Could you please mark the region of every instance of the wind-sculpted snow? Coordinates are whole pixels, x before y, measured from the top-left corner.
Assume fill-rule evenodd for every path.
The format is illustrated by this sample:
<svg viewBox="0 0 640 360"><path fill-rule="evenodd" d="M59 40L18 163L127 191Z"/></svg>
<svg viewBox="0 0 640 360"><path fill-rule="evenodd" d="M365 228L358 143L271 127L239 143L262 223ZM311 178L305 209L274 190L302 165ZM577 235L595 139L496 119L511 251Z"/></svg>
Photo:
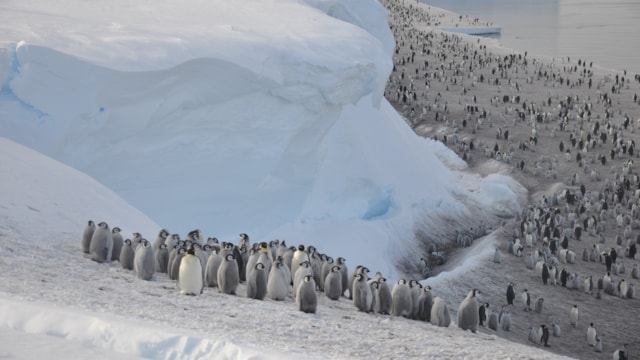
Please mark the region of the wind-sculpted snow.
<svg viewBox="0 0 640 360"><path fill-rule="evenodd" d="M342 254L355 264L376 262L392 275L398 263L425 253L428 241L446 245L456 228L465 227L480 209L490 216L511 212L517 207L516 182L463 174L464 163L441 144L418 137L382 96L391 65L394 42L386 21L386 10L374 1L273 1L230 4L222 1L186 3L177 8L154 2L153 17L146 16L150 8L119 1L102 14L88 13L86 3L69 0L67 6L29 1L4 4L2 14L13 15L30 25L28 32L6 15L0 15L6 35L2 37L0 108L4 109L0 133L93 176L171 232L183 233L199 227L208 235L231 241L242 231L256 240L286 239L289 244L315 243L327 253ZM67 11L65 28L53 27L49 16L60 16ZM496 187L506 196L493 202ZM111 15L111 24L104 23L105 14ZM345 243L359 244L345 250Z"/></svg>

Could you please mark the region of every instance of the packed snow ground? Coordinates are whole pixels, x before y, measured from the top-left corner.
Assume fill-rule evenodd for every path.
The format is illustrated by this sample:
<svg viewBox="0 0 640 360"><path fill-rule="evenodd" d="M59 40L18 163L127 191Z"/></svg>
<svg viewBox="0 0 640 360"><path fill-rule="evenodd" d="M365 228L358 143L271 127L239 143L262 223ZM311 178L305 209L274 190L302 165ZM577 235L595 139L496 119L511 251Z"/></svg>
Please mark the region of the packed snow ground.
<svg viewBox="0 0 640 360"><path fill-rule="evenodd" d="M92 176L95 180L6 140L2 140L0 251L1 355L9 358L60 357L69 351L120 358L120 354L156 358L262 358L303 357L307 358L506 357L550 358L548 353L485 335L464 333L453 327L444 329L405 319L358 313L348 300L333 302L321 297L318 315L296 312L294 302L255 301L239 297L224 296L212 290L197 298L178 296L175 284L159 274L150 282L140 281L116 263L100 266L82 255L78 244L86 220L107 221L127 234L137 230L152 240L161 226L180 234L197 227L224 240L234 240L239 232L248 232L254 240L286 239L290 244L315 244L321 251L346 257L351 267L363 263L395 280L397 262L411 256L416 263L424 245L415 243L415 228L428 224L436 234L478 216L479 208L495 215L513 214L521 187L507 176L482 177L464 172L466 165L441 144L417 137L381 95L391 68L392 37L386 25L386 11L374 1L283 1L239 3L194 1L186 3L117 2L97 3L68 0L62 2L12 1L0 3L0 134L57 159ZM156 221L150 220L99 184L105 184ZM452 311L461 299L446 299ZM442 216L451 221L437 227Z"/></svg>
<svg viewBox="0 0 640 360"><path fill-rule="evenodd" d="M438 328L427 323L388 316L359 313L348 299L332 301L320 294L317 314L307 314L297 311L294 301L251 300L244 297L244 285L240 287L238 296L220 294L216 289L206 288L203 296L193 297L179 295L176 285L163 274L155 274L153 281L138 280L132 271L123 270L119 263L97 264L82 253L80 241L86 218L109 222L113 226L121 226L124 232L143 231L146 237L153 239L159 228L111 192L87 176L25 147L0 138L0 151L6 155L0 165L0 199L0 244L0 356L11 359L30 359L40 356L52 359L67 358L70 352L80 357L196 359L201 358L255 359L320 358L436 358L469 357L484 359L519 357L538 359L556 358L540 349L510 343L495 336L463 332L455 327ZM450 308L457 307L457 301L447 298ZM436 289L434 295L443 294Z"/></svg>

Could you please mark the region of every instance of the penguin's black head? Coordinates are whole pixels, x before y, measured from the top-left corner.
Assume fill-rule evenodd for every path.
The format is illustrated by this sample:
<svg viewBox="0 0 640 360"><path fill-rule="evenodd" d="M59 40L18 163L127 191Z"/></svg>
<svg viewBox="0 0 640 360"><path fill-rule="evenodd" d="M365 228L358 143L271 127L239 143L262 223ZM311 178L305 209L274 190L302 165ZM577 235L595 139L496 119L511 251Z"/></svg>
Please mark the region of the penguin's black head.
<svg viewBox="0 0 640 360"><path fill-rule="evenodd" d="M118 227L115 227L112 229L112 233L117 233L121 231L122 230Z"/></svg>
<svg viewBox="0 0 640 360"><path fill-rule="evenodd" d="M188 249L186 253L191 255L195 255L195 248L192 243L192 245L188 248Z"/></svg>
<svg viewBox="0 0 640 360"><path fill-rule="evenodd" d="M88 221L88 226L94 226L95 225L93 221L91 220Z"/></svg>
<svg viewBox="0 0 640 360"><path fill-rule="evenodd" d="M268 243L266 242L262 242L259 244L259 248L262 249L267 249L268 247Z"/></svg>
<svg viewBox="0 0 640 360"><path fill-rule="evenodd" d="M298 250L303 251L305 250L305 246L303 245L299 245L298 248Z"/></svg>

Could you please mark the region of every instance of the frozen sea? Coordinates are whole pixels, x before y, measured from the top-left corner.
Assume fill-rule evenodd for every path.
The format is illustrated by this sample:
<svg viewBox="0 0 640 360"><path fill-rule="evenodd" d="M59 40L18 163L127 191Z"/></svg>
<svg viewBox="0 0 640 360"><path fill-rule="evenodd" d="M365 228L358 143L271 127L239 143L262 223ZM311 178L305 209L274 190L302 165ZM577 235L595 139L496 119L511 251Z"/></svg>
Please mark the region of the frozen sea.
<svg viewBox="0 0 640 360"><path fill-rule="evenodd" d="M640 6L640 1L636 0L420 0L421 2L475 18L488 21L503 28L499 38L503 46L541 56L581 58L605 68L627 70L633 73L640 73Z"/></svg>

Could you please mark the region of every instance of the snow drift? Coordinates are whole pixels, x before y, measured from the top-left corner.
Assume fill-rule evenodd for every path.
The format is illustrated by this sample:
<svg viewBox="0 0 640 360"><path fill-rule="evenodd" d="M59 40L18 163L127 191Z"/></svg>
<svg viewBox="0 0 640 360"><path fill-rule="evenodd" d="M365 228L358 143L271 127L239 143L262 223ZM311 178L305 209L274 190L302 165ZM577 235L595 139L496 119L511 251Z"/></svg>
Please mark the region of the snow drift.
<svg viewBox="0 0 640 360"><path fill-rule="evenodd" d="M480 177L464 173L465 164L441 144L417 137L382 96L392 65L393 38L386 23L386 10L375 1L264 1L258 2L192 1L175 7L170 2L151 6L125 1L110 2L111 6L97 9L79 0L43 4L34 0L6 3L0 14L3 46L0 50L0 105L3 115L0 134L41 152L92 176L172 232L184 233L197 227L223 240L235 240L239 232L246 232L255 240L285 239L290 244L315 243L322 252L346 257L355 263L376 264L382 271L393 274L398 263L416 260L415 250L424 253L429 243L446 244L453 231L481 212L491 215L510 213L517 208L518 185L506 176ZM65 27L54 24L65 13ZM416 242L416 233L425 234L421 243Z"/></svg>

